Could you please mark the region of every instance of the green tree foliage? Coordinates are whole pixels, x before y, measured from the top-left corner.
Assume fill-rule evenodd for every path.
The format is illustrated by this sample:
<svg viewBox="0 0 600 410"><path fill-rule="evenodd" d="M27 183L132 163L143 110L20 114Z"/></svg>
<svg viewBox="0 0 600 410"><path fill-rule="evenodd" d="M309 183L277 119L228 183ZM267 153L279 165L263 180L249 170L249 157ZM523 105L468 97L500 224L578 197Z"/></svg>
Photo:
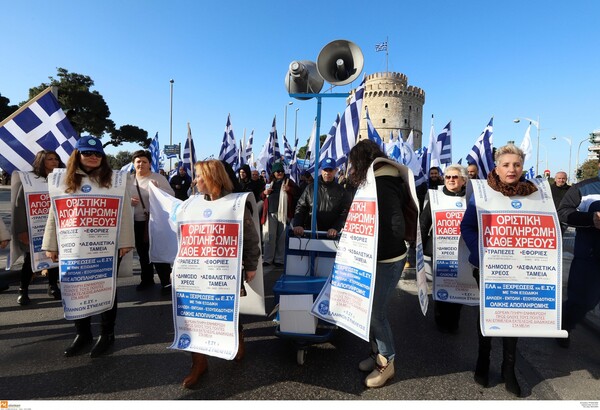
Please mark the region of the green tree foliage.
<svg viewBox="0 0 600 410"><path fill-rule="evenodd" d="M148 132L134 125L126 125L116 128L115 123L109 118L111 114L109 108L102 95L98 91L90 89L94 86L94 82L89 76L69 72L64 68L57 68L57 78L49 77L50 82L29 89L29 98L32 98L48 87L53 85L58 87L58 98L62 108L77 133L81 135L89 134L99 138L106 134L111 135L111 140L103 144L104 148L108 145L120 146L124 141L148 147L151 141L148 137Z"/></svg>
<svg viewBox="0 0 600 410"><path fill-rule="evenodd" d="M123 142L136 143L140 145L145 149L149 147L152 140L151 138L148 138L148 132L136 126L130 125L122 125L118 130L114 130L112 134L112 138L105 146L110 144L116 147L121 145Z"/></svg>
<svg viewBox="0 0 600 410"><path fill-rule="evenodd" d="M577 171L577 179L580 180L586 179L598 176L598 159L591 159L584 162Z"/></svg>
<svg viewBox="0 0 600 410"><path fill-rule="evenodd" d="M299 148L297 157L301 159L306 159L306 152L308 148L308 144L310 140L310 136L305 145ZM327 137L327 134L324 134L320 136L320 143L319 147L322 147L324 142Z"/></svg>
<svg viewBox="0 0 600 410"><path fill-rule="evenodd" d="M130 163L131 163L133 153L128 151L120 151L115 155L107 154L107 159L111 168L117 170Z"/></svg>
<svg viewBox="0 0 600 410"><path fill-rule="evenodd" d="M0 94L0 122L8 117L18 109L18 105L10 105L10 101L8 98L4 97Z"/></svg>

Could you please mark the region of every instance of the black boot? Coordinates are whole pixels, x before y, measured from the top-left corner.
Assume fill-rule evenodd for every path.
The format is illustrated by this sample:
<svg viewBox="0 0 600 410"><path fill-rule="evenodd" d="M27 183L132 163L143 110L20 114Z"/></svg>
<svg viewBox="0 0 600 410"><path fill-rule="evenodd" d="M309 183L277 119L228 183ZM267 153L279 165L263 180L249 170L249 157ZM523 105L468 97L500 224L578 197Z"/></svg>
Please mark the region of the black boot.
<svg viewBox="0 0 600 410"><path fill-rule="evenodd" d="M514 337L503 337L503 352L502 375L505 385L506 390L519 397L521 396L521 388L516 377L515 373L516 353L516 349L518 338Z"/></svg>
<svg viewBox="0 0 600 410"><path fill-rule="evenodd" d="M62 296L61 297L61 292L57 285L52 286L51 284L48 288L48 295L56 300L61 300Z"/></svg>
<svg viewBox="0 0 600 410"><path fill-rule="evenodd" d="M71 357L77 354L86 346L90 344L93 340L91 334L80 334L78 333L75 337L71 344L65 349L64 354L65 357Z"/></svg>
<svg viewBox="0 0 600 410"><path fill-rule="evenodd" d="M484 337L478 324L478 342L479 347L478 356L474 377L474 380L479 384L484 387L489 387L489 378L490 358L492 339L491 337Z"/></svg>
<svg viewBox="0 0 600 410"><path fill-rule="evenodd" d="M28 289L26 288L20 288L18 292L19 292L19 295L17 299L17 303L20 305L26 305L30 304L30 299L28 295Z"/></svg>
<svg viewBox="0 0 600 410"><path fill-rule="evenodd" d="M114 333L102 333L96 343L92 349L90 353L90 357L95 358L100 356L107 352L114 343L115 339Z"/></svg>

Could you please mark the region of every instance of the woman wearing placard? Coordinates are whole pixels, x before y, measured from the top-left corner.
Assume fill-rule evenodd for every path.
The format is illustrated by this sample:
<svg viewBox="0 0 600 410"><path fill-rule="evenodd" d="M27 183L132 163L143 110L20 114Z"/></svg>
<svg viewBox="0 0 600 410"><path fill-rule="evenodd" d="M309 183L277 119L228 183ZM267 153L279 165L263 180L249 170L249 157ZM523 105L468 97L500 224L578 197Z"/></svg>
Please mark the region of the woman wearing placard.
<svg viewBox="0 0 600 410"><path fill-rule="evenodd" d="M152 172L151 167L151 155L149 151L145 150L139 150L133 153L132 158L135 171L132 184L129 185L129 191L131 198L131 204L134 208L134 222L135 244L137 253L139 258L141 273L140 274L141 279L135 290L139 291L148 289L154 287L154 270L156 269L161 285L161 292L164 294L171 294L170 283L171 265L168 263L154 263L150 262L149 250L150 246L148 230L148 223L150 215L150 206L149 184L151 183L163 191L175 197L175 192L167 180L158 173Z"/></svg>
<svg viewBox="0 0 600 410"><path fill-rule="evenodd" d="M108 190L112 187L113 171L110 167L100 141L90 136L84 136L79 139L68 161L64 178L65 192L75 198L83 192ZM129 194L125 186L120 212L121 214L118 238L107 238L106 242L115 241L118 251L117 271L122 257L134 248L134 239L132 230L133 220ZM97 357L107 352L115 342L114 330L117 308L117 298L115 293L112 308L101 313L101 334L90 352L90 357ZM72 342L64 351L64 356L69 357L78 354L82 349L93 341L91 326L91 315L80 319L75 319L76 336ZM41 248L46 251L46 255L54 261L58 261L59 257L58 242L58 226L52 202ZM89 233L89 239L94 239Z"/></svg>
<svg viewBox="0 0 600 410"><path fill-rule="evenodd" d="M376 276L371 317L370 333L369 337L372 351L368 357L359 363L359 370L370 372L365 381L366 387L381 387L394 376L395 344L387 313L389 303L404 268L407 255L405 238L416 237L418 209L411 197L408 185L400 175L398 168L388 163L377 163L374 167L379 217ZM362 140L353 147L348 156L349 164L349 180L357 188L366 182L367 174L373 161L378 158L387 158L376 143L370 140Z"/></svg>
<svg viewBox="0 0 600 410"><path fill-rule="evenodd" d="M20 282L19 295L16 302L20 305L28 305L30 301L28 290L30 284L34 273L32 268L31 259L29 231L28 227L29 223L27 213L25 198L25 192L23 186L21 185L14 201L13 212L13 231L19 247L24 253L24 259L20 276ZM57 153L49 150L42 150L37 153L32 165L33 169L32 172L36 178L41 178L46 181L49 174L56 168L64 168L64 165ZM56 300L61 300L61 293L58 286L59 274L59 269L56 267L47 270L48 284L48 296L52 297Z"/></svg>
<svg viewBox="0 0 600 410"><path fill-rule="evenodd" d="M525 196L532 194L538 190L534 184L523 177L523 166L525 157L523 151L514 145L510 144L497 149L495 156L496 167L488 174L487 183L491 189L506 197ZM480 235L477 217L477 208L472 197L468 203L461 225L461 234L470 252L469 261L474 267L473 275L479 285L480 281L479 270L479 247ZM517 380L515 373L516 350L518 337L503 337L503 351L502 374L506 389L517 396L521 396L521 388ZM488 388L489 380L490 357L492 342L492 337L484 337L478 319L479 352L474 376L476 383Z"/></svg>
<svg viewBox="0 0 600 410"><path fill-rule="evenodd" d="M235 175L229 175L223 163L218 160L199 161L195 165L196 185L200 193L204 195L205 200L214 201L234 192L234 185ZM245 279L248 283L255 277L260 256L259 237L255 227L253 216L247 204L244 211L242 264L245 272ZM183 386L190 389L198 382L201 375L206 371L208 364L206 355L202 353L192 352L192 364L190 372L183 380ZM245 351L242 329L240 325L239 334L239 347L234 360L239 361L243 358Z"/></svg>
<svg viewBox="0 0 600 410"><path fill-rule="evenodd" d="M462 304L458 303L452 303L439 300L434 300L434 317L436 325L439 331L443 333L455 333L458 329ZM443 196L460 198L461 202L465 196L468 177L466 169L462 165L455 164L448 166L445 170L444 179ZM431 257L435 251L433 248L433 241L432 210L429 193L428 193L425 199L423 212L420 215L420 221L423 244L423 254ZM436 275L434 262L436 258L432 258L432 276Z"/></svg>

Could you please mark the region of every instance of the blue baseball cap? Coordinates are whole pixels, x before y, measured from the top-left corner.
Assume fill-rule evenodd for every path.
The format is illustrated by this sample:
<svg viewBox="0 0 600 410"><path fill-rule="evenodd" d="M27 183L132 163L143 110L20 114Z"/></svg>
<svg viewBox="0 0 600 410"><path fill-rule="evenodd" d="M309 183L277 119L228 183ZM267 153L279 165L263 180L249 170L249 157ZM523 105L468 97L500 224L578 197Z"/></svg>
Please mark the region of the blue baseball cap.
<svg viewBox="0 0 600 410"><path fill-rule="evenodd" d="M319 168L322 169L337 169L336 162L333 158L327 157L328 158L324 158L320 163Z"/></svg>
<svg viewBox="0 0 600 410"><path fill-rule="evenodd" d="M104 151L100 140L92 136L82 136L77 142L75 148L80 152L84 152L89 151L98 152L104 154Z"/></svg>

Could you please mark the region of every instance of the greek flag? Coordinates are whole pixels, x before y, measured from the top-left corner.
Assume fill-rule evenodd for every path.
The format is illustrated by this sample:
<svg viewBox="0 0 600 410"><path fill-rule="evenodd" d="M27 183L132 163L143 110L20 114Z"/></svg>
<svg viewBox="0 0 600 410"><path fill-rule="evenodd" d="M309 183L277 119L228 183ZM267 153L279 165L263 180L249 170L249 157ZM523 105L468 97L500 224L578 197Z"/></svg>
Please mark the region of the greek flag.
<svg viewBox="0 0 600 410"><path fill-rule="evenodd" d="M433 114L431 123L429 144L427 151L427 156L426 167L423 169L428 176L430 168L435 167L440 167L440 153L439 148L437 143L437 139L435 135L433 121Z"/></svg>
<svg viewBox="0 0 600 410"><path fill-rule="evenodd" d="M235 139L231 124L230 118L230 114L228 114L227 121L222 144L219 155L218 159L223 160L231 165L234 170L238 169L237 168L238 156Z"/></svg>
<svg viewBox="0 0 600 410"><path fill-rule="evenodd" d="M336 164L340 169L347 161L347 155L356 143L358 133L364 93L364 78L360 85L352 96L341 118L335 133L335 137L332 143L335 148L335 156L331 156L336 160Z"/></svg>
<svg viewBox="0 0 600 410"><path fill-rule="evenodd" d="M394 138L392 132L390 132L390 137L389 141L385 146L385 151L389 158L401 164L407 165L403 163L403 141L400 133L398 137Z"/></svg>
<svg viewBox="0 0 600 410"><path fill-rule="evenodd" d="M268 146L267 155L268 153L268 158L266 166L267 175L271 175L271 167L275 162L279 162L281 159L281 152L280 154L278 139L276 127L276 117L274 117L271 131L269 135Z"/></svg>
<svg viewBox="0 0 600 410"><path fill-rule="evenodd" d="M526 172L525 177L528 180L530 180L535 178L534 168L533 166Z"/></svg>
<svg viewBox="0 0 600 410"><path fill-rule="evenodd" d="M309 165L307 171L312 172L314 171L315 159L314 154L316 150L316 144L315 146L316 136L316 128L317 122L315 118L313 125L306 152L305 159L309 160Z"/></svg>
<svg viewBox="0 0 600 410"><path fill-rule="evenodd" d="M481 179L486 179L490 171L495 167L493 155L493 116L484 130L477 140L467 156L467 163L471 164L472 163L478 166L478 177Z"/></svg>
<svg viewBox="0 0 600 410"><path fill-rule="evenodd" d="M290 162L292 161L293 157L293 150L288 141L285 134L283 134L284 155L285 162L289 163Z"/></svg>
<svg viewBox="0 0 600 410"><path fill-rule="evenodd" d="M79 137L62 110L56 97L50 91L50 86L6 119L0 122L0 167L11 175L14 170L23 171L30 171L36 155L41 150L51 150L56 152L64 163L66 163Z"/></svg>
<svg viewBox="0 0 600 410"><path fill-rule="evenodd" d="M452 164L451 134L451 122L449 122L438 136L437 141L439 152L439 160L440 164L444 165L448 165Z"/></svg>
<svg viewBox="0 0 600 410"><path fill-rule="evenodd" d="M524 160L524 164L530 157L531 159L532 150L532 146L530 134L531 124L531 122L526 130L524 138L520 146L520 148L524 153L525 157Z"/></svg>
<svg viewBox="0 0 600 410"><path fill-rule="evenodd" d="M254 161L252 149L253 141L253 136L254 130L252 130L247 144L245 148L245 157L246 161L244 161L248 164L253 165Z"/></svg>
<svg viewBox="0 0 600 410"><path fill-rule="evenodd" d="M376 52L387 51L388 49L388 45L387 41L385 41L381 43L377 43L375 46L375 50Z"/></svg>
<svg viewBox="0 0 600 410"><path fill-rule="evenodd" d="M372 140L373 141L377 144L379 145L383 152L385 152L385 148L382 139L376 130L371 120L369 115L368 108L366 108L366 115L367 127L368 139Z"/></svg>
<svg viewBox="0 0 600 410"><path fill-rule="evenodd" d="M160 164L160 151L158 139L158 132L157 132L150 145L149 149L151 156L151 171L154 172L158 172Z"/></svg>
<svg viewBox="0 0 600 410"><path fill-rule="evenodd" d="M334 144L335 140L336 131L340 121L340 116L341 115L337 114L336 119L332 125L330 130L325 139L320 151L320 161L327 157L337 158L337 154L336 147Z"/></svg>
<svg viewBox="0 0 600 410"><path fill-rule="evenodd" d="M192 138L191 129L188 122L188 133L183 153L183 157L182 166L187 170L187 174L191 176L192 180L195 178L194 173L194 165L196 161L196 156L193 142Z"/></svg>

